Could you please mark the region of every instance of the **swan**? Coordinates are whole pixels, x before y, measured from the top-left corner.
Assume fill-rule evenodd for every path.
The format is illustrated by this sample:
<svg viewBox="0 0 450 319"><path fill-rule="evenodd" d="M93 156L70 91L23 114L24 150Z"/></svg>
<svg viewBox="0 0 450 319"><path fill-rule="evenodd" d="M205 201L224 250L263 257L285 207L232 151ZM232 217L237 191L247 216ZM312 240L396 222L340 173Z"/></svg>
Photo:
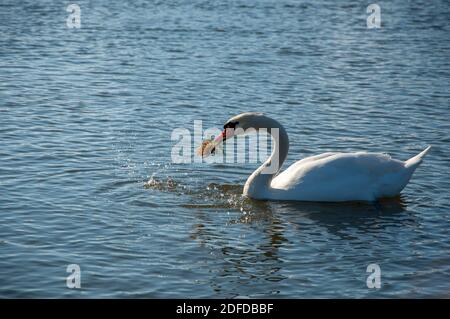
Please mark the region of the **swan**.
<svg viewBox="0 0 450 319"><path fill-rule="evenodd" d="M284 200L330 202L357 201L375 201L380 198L397 196L407 184L431 146L405 162L393 159L389 155L380 153L356 152L349 153L335 152L329 152L305 158L294 163L284 171L280 172L281 167L287 156L289 148L289 141L287 133L283 126L277 121L261 113L248 112L232 117L226 122L222 133L214 139L213 146L205 157L214 153L216 147L232 137L248 133L249 129L253 132L264 129L271 135L274 142L272 154L260 167L253 172L246 182L243 191L243 195L257 200Z"/></svg>

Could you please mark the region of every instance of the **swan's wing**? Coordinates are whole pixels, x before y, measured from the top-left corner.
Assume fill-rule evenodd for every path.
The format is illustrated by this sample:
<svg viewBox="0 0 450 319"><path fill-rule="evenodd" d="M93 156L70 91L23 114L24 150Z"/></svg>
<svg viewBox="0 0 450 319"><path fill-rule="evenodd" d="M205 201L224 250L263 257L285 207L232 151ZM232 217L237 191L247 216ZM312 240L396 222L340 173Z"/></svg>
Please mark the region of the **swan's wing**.
<svg viewBox="0 0 450 319"><path fill-rule="evenodd" d="M314 200L340 200L353 199L370 200L381 195L388 196L392 193L399 192L406 184L401 177L405 171L404 162L394 160L386 154L358 152L356 153L327 153L306 158L295 163L273 179L270 187L281 190L289 198L305 197Z"/></svg>
<svg viewBox="0 0 450 319"><path fill-rule="evenodd" d="M325 159L329 157L341 153L331 152L327 152L321 154L308 157L305 158L298 161L294 163L290 166L284 171L277 176L280 176L281 174L290 175L295 174L296 171L300 170L303 165L305 165L309 163L313 163L320 160Z"/></svg>

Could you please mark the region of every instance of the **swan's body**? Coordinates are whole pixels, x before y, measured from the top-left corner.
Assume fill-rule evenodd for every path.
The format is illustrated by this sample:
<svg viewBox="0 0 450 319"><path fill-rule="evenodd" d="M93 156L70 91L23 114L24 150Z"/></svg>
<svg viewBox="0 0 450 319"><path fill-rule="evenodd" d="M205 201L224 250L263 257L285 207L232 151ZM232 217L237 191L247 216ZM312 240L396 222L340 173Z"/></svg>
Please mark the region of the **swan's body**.
<svg viewBox="0 0 450 319"><path fill-rule="evenodd" d="M257 129L266 128L271 132L278 131L278 136L274 136L274 148L270 158L250 176L244 186L244 195L255 199L276 200L320 201L334 202L345 201L372 201L384 197L390 197L398 195L407 184L415 171L430 148L429 147L419 154L405 162L393 159L387 154L358 152L352 153L326 153L305 158L296 162L280 173L280 168L287 156L289 145L289 141L286 131L280 123L260 113L244 113L231 119L226 123L235 123L233 128L240 127L244 129L251 128ZM228 138L229 134L223 132L223 139Z"/></svg>
<svg viewBox="0 0 450 319"><path fill-rule="evenodd" d="M396 196L406 186L418 164L407 166L405 162L395 160L384 154L358 152L356 153L326 153L306 158L296 162L272 179L269 187L262 191L252 193L246 192L248 196L261 199L315 201L373 201L379 198Z"/></svg>

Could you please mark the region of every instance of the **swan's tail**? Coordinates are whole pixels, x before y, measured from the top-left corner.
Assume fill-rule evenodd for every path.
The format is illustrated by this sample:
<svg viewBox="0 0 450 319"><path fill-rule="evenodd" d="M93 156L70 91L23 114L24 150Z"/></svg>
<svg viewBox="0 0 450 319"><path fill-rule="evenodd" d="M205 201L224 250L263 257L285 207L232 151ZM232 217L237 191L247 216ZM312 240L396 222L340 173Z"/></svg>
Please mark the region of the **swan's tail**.
<svg viewBox="0 0 450 319"><path fill-rule="evenodd" d="M414 170L419 166L422 161L422 160L426 154L427 154L431 147L432 146L428 146L426 149L417 155L411 158L405 162L405 167Z"/></svg>

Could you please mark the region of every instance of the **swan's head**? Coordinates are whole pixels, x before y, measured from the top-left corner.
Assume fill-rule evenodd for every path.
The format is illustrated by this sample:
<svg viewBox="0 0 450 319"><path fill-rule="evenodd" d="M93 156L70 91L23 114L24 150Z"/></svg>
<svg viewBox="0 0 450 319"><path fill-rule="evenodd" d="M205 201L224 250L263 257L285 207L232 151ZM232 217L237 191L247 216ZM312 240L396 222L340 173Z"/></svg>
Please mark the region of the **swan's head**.
<svg viewBox="0 0 450 319"><path fill-rule="evenodd" d="M261 129L264 129L266 133L272 134L272 129L281 129L285 137L287 148L288 146L288 140L284 130L280 123L273 119L264 115L263 113L255 112L245 112L247 113L242 113L231 118L223 124L223 130L220 135L215 138L214 141L208 140L209 141L204 141L198 152L201 156L205 157L215 153L216 147L218 146L227 140L235 136L244 135L257 132Z"/></svg>
<svg viewBox="0 0 450 319"><path fill-rule="evenodd" d="M231 118L225 122L222 133L217 137L214 141L217 145L222 143L234 136L243 135L249 132L251 129L256 131L262 128L266 128L265 122L266 123L268 118L262 113L254 112L248 112L246 113L242 113ZM214 153L214 148L211 152Z"/></svg>

